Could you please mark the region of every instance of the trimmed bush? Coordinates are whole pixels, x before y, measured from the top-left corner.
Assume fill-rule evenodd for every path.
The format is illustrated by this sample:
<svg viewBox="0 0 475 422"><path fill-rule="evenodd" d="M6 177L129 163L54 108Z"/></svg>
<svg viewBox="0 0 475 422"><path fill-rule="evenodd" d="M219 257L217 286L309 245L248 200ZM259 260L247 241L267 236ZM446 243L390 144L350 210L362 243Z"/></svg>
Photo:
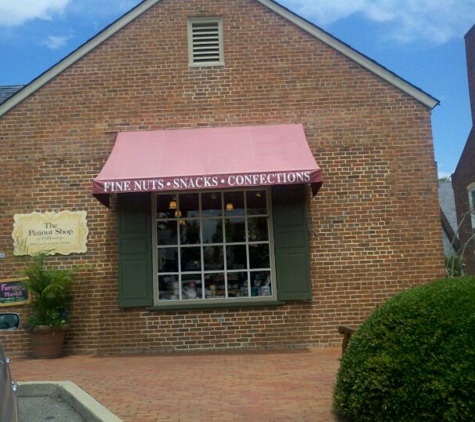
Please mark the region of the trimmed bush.
<svg viewBox="0 0 475 422"><path fill-rule="evenodd" d="M334 393L334 411L345 420L353 422L366 421L403 422L414 421L475 421L475 277L461 277L441 280L408 290L399 294L377 309L353 336L346 351L342 357Z"/></svg>

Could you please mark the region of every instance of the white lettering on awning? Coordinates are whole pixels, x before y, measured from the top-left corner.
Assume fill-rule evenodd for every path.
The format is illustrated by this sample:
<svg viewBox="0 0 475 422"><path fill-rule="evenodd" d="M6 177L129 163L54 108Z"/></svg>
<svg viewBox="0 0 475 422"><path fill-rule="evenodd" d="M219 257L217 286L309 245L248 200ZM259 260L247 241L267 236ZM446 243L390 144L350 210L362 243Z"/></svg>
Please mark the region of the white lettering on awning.
<svg viewBox="0 0 475 422"><path fill-rule="evenodd" d="M103 193L148 192L168 190L188 190L214 188L239 187L252 187L273 185L280 184L286 184L309 183L311 179L311 175L310 171L302 171L300 172L284 172L272 173L250 174L240 174L225 176L206 176L186 177L155 179L131 180L109 181L103 183Z"/></svg>

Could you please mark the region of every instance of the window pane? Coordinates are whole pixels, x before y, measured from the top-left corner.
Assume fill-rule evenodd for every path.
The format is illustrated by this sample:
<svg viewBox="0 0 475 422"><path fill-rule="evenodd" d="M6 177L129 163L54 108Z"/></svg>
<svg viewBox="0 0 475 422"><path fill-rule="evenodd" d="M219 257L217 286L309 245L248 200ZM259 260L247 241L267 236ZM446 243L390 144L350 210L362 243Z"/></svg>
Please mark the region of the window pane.
<svg viewBox="0 0 475 422"><path fill-rule="evenodd" d="M157 218L174 218L176 209L174 208L170 208L170 204L172 207L177 206L177 202L176 195L165 194L163 195L157 195Z"/></svg>
<svg viewBox="0 0 475 422"><path fill-rule="evenodd" d="M267 214L267 207L266 190L260 190L258 191L249 191L246 193L247 199L247 209L248 215Z"/></svg>
<svg viewBox="0 0 475 422"><path fill-rule="evenodd" d="M226 213L227 216L239 216L244 215L244 192L224 192L224 201Z"/></svg>
<svg viewBox="0 0 475 422"><path fill-rule="evenodd" d="M223 243L223 230L222 219L210 219L208 220L202 220L203 234L203 243Z"/></svg>
<svg viewBox="0 0 475 422"><path fill-rule="evenodd" d="M244 218L227 218L225 221L226 243L230 243L243 242L245 241L245 222Z"/></svg>
<svg viewBox="0 0 475 422"><path fill-rule="evenodd" d="M167 220L157 222L157 245L177 245L177 225L176 220Z"/></svg>
<svg viewBox="0 0 475 422"><path fill-rule="evenodd" d="M186 247L181 249L181 271L201 271L201 260L200 253L201 247Z"/></svg>
<svg viewBox="0 0 475 422"><path fill-rule="evenodd" d="M271 283L271 277L269 271L263 271L259 272L251 272L251 296L272 296Z"/></svg>
<svg viewBox="0 0 475 422"><path fill-rule="evenodd" d="M178 275L172 276L159 276L159 300L179 300L179 288Z"/></svg>
<svg viewBox="0 0 475 422"><path fill-rule="evenodd" d="M202 193L202 215L205 217L220 216L222 215L222 211L221 192L214 192L210 193Z"/></svg>
<svg viewBox="0 0 475 422"><path fill-rule="evenodd" d="M227 269L233 270L238 269L245 269L247 266L246 245L238 245L234 246L227 246L226 249L227 265Z"/></svg>
<svg viewBox="0 0 475 422"><path fill-rule="evenodd" d="M180 237L182 245L193 244L200 244L200 230L199 232L200 220L181 220L181 224L179 224L180 230Z"/></svg>
<svg viewBox="0 0 475 422"><path fill-rule="evenodd" d="M179 208L182 217L199 217L199 194L195 193L191 194L179 194Z"/></svg>
<svg viewBox="0 0 475 422"><path fill-rule="evenodd" d="M473 188L470 192L470 199L469 204L470 208L471 218L472 227L475 228L475 188Z"/></svg>
<svg viewBox="0 0 475 422"><path fill-rule="evenodd" d="M204 267L204 271L220 270L224 270L224 261L223 246L208 246L203 249Z"/></svg>
<svg viewBox="0 0 475 422"><path fill-rule="evenodd" d="M250 268L270 268L269 251L269 244L250 244L249 247L250 264Z"/></svg>
<svg viewBox="0 0 475 422"><path fill-rule="evenodd" d="M206 298L225 298L225 282L224 273L212 273L205 275L205 280Z"/></svg>
<svg viewBox="0 0 475 422"><path fill-rule="evenodd" d="M248 291L247 272L236 272L234 273L228 273L228 297L244 297L248 296Z"/></svg>
<svg viewBox="0 0 475 422"><path fill-rule="evenodd" d="M248 237L249 241L266 241L269 239L268 234L268 217L254 217L248 219Z"/></svg>
<svg viewBox="0 0 475 422"><path fill-rule="evenodd" d="M203 295L201 277L200 272L195 274L187 274L182 276L182 298L187 300L192 299L201 299Z"/></svg>
<svg viewBox="0 0 475 422"><path fill-rule="evenodd" d="M169 272L179 272L178 263L178 248L173 247L171 248L158 248L157 253L158 251L158 271L162 273Z"/></svg>

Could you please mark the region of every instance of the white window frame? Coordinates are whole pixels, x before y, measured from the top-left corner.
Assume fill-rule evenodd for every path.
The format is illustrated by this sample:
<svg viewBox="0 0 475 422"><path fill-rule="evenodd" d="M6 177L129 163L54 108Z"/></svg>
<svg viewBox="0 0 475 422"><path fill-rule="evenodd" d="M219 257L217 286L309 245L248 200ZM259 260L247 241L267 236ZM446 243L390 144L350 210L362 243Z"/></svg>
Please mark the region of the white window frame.
<svg viewBox="0 0 475 422"><path fill-rule="evenodd" d="M158 253L159 246L157 242L157 225L159 220L156 213L157 207L157 198L161 193L152 194L152 215L153 269L154 277L153 290L154 306L187 305L229 304L235 301L253 302L258 301L275 301L277 297L277 286L276 277L272 211L272 206L271 189L267 188L257 188L220 190L212 191L218 194L222 194L230 192L243 192L245 202L247 197L246 192L251 191L266 191L266 200L268 224L268 242L259 241L258 243L267 243L269 246L269 268L261 269L251 269L249 265L249 255L246 271L250 274L251 272L266 271L270 271L270 278L271 292L270 296L262 295L260 292L258 296L252 296L251 289L251 281L248 277L248 296L244 296L220 298L181 299L175 300L160 300L159 284ZM177 195L191 193L209 193L209 190L200 191L195 189L195 191L161 192L163 194L171 195L175 194ZM241 217L245 219L246 233L247 235L248 218L257 217L254 215L248 215L246 205L246 213ZM222 270L214 271L204 271L203 258L201 254L201 272L203 276L207 273L218 272ZM222 272L224 273L241 272L238 270L230 270L226 269L226 254L224 254L225 266ZM183 293L181 279L181 275L185 273L178 271L179 275L180 297ZM245 244L247 249L251 243L247 237L245 241L238 244ZM207 244L203 244L202 241L194 246L210 246ZM191 219L199 219L202 221L206 219L202 217L191 217ZM226 244L225 239L223 239L223 248ZM224 212L222 218L227 218ZM204 285L204 279L202 279L202 288ZM200 210L201 208L201 194L200 196ZM225 207L223 200L222 207ZM227 286L226 288L226 297L227 295Z"/></svg>
<svg viewBox="0 0 475 422"><path fill-rule="evenodd" d="M471 183L467 188L469 199L469 212L470 210L472 228L474 228L475 230L475 183Z"/></svg>
<svg viewBox="0 0 475 422"><path fill-rule="evenodd" d="M224 56L223 33L223 22L222 18L216 17L207 17L203 18L188 18L188 47L189 67L203 67L220 66L224 65ZM193 49L193 23L203 24L210 23L218 23L219 53L219 61L214 61L216 60L211 61L195 62L194 58Z"/></svg>

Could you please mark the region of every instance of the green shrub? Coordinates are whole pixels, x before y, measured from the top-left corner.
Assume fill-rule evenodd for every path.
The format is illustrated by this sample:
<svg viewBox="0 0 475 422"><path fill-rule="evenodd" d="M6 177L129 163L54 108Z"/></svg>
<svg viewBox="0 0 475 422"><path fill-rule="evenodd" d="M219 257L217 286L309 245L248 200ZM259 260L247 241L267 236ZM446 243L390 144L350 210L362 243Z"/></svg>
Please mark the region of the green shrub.
<svg viewBox="0 0 475 422"><path fill-rule="evenodd" d="M345 420L353 422L366 421L403 422L416 421L475 421L475 277L462 277L441 280L408 290L394 297L375 311L353 336L346 351L342 357L334 393L334 411Z"/></svg>

